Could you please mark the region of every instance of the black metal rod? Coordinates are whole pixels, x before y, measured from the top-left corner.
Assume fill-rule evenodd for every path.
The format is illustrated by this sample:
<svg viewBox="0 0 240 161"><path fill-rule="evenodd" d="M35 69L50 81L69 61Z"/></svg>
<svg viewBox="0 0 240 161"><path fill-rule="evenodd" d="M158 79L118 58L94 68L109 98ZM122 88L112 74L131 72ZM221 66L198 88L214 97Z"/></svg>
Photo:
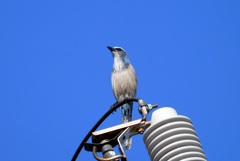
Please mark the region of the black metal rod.
<svg viewBox="0 0 240 161"><path fill-rule="evenodd" d="M80 144L77 149L74 155L73 156L71 161L75 161L80 153L83 147L85 142L87 142L87 141L90 137L92 133L93 132L97 129L108 116L122 105L129 102L137 102L141 99L137 98L127 98L120 102L117 102L110 107L110 108L99 120L92 128L85 137Z"/></svg>

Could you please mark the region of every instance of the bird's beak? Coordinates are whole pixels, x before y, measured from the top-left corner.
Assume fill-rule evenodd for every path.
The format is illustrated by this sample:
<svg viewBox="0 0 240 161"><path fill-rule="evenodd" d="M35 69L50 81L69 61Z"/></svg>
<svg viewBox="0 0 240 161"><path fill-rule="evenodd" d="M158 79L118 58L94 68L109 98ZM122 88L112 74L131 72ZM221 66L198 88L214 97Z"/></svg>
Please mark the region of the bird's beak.
<svg viewBox="0 0 240 161"><path fill-rule="evenodd" d="M115 49L109 46L107 46L107 47L111 52Z"/></svg>

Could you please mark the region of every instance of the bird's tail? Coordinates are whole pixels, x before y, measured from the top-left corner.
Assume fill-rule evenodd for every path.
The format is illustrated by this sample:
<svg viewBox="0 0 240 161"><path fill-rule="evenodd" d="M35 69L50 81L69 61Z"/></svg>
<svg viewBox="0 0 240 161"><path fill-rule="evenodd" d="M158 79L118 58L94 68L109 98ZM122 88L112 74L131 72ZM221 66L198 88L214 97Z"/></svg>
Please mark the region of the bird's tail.
<svg viewBox="0 0 240 161"><path fill-rule="evenodd" d="M132 121L132 112L133 102L129 102L131 103L127 103L121 106L122 119L122 123L126 123ZM125 150L129 150L131 147L132 142L132 138L127 139L124 143L124 145L123 145Z"/></svg>

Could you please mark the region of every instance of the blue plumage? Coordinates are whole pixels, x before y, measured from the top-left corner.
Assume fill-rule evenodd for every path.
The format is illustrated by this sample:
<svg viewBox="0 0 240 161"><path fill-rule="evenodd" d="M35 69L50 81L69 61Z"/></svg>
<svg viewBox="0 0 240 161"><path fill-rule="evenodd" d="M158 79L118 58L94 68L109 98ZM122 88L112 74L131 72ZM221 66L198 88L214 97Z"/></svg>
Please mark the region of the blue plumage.
<svg viewBox="0 0 240 161"><path fill-rule="evenodd" d="M122 48L118 47L108 47L108 48L112 53L114 60L113 68L112 73L112 87L114 95L117 101L121 101L128 97L135 97L137 88L137 78L133 67L131 64L127 54L126 53ZM121 106L122 122L125 123L131 121L132 121L132 111L133 103L131 102L125 104ZM128 150L131 146L131 138L124 143L124 148Z"/></svg>

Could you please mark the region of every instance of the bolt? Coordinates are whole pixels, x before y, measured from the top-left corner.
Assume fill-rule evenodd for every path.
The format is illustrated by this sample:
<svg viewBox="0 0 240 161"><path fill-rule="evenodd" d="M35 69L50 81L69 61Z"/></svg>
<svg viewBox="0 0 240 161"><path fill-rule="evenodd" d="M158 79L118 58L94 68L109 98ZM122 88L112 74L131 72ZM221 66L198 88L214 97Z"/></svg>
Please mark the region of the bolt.
<svg viewBox="0 0 240 161"><path fill-rule="evenodd" d="M144 132L144 127L143 129L142 127L138 129L138 133L143 134Z"/></svg>

